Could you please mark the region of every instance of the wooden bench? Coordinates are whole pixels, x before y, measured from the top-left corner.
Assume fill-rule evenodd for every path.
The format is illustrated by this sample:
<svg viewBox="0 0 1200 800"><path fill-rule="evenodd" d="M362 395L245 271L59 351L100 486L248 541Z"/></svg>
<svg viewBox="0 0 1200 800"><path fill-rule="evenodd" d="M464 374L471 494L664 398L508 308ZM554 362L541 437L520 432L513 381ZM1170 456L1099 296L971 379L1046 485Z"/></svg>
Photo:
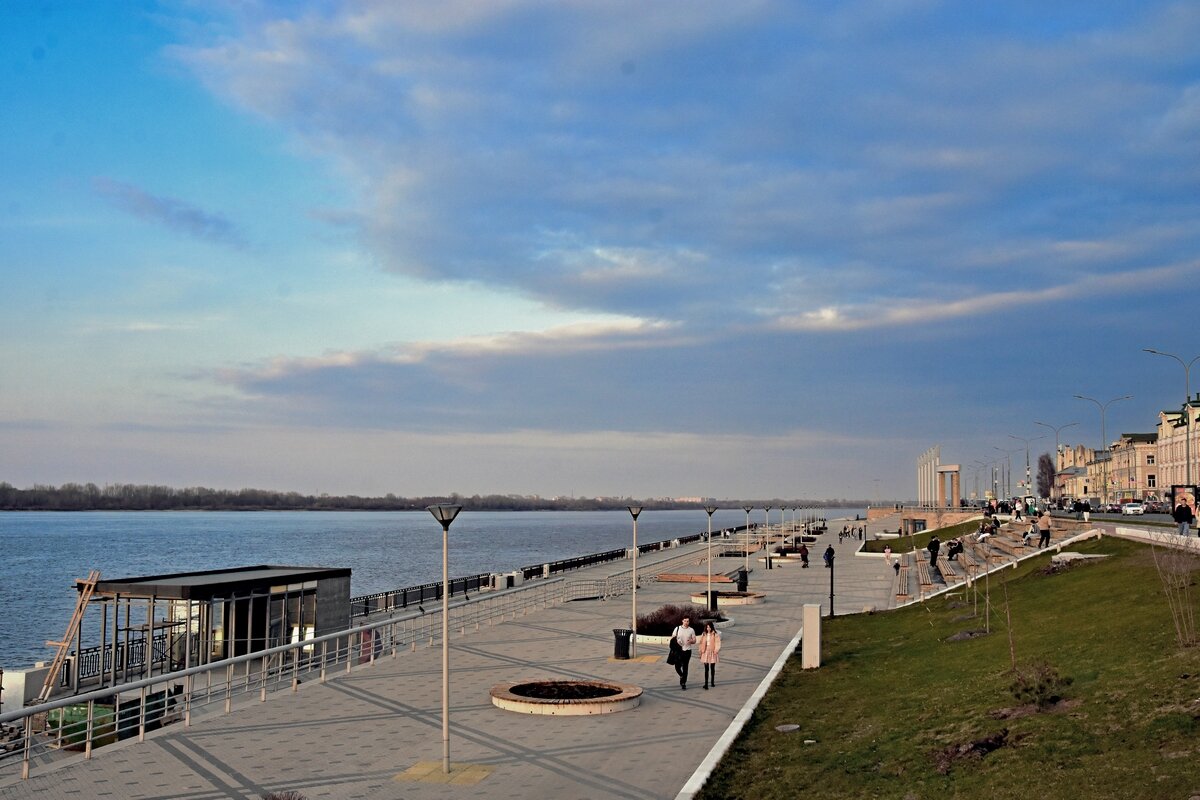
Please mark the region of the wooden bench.
<svg viewBox="0 0 1200 800"><path fill-rule="evenodd" d="M901 560L900 564L900 568L896 576L895 592L898 601L907 600L910 595L909 578L909 566Z"/></svg>
<svg viewBox="0 0 1200 800"><path fill-rule="evenodd" d="M921 587L932 587L933 585L928 561L925 553L918 553L913 556L916 564L918 576L918 582Z"/></svg>
<svg viewBox="0 0 1200 800"><path fill-rule="evenodd" d="M953 583L957 583L964 580L964 576L961 574L958 562L939 556L937 567L941 574L944 581L948 587ZM961 553L958 558L962 557Z"/></svg>

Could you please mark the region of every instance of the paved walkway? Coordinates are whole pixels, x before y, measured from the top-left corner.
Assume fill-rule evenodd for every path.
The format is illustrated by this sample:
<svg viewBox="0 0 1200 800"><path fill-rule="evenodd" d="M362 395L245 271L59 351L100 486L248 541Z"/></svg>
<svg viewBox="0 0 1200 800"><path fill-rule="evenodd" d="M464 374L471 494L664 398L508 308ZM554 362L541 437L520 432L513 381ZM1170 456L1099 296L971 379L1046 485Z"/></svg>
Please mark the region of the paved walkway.
<svg viewBox="0 0 1200 800"><path fill-rule="evenodd" d="M171 799L256 798L267 792L293 790L308 798L462 798L485 797L578 798L672 798L678 793L799 631L803 603L821 603L827 613L830 573L821 567L820 554L831 540L837 553L835 594L839 614L892 606L892 573L880 559L852 556L859 542L836 543L842 521L830 521L831 530L814 547L810 570L792 562L768 571L754 558L749 589L767 593L767 603L726 609L736 622L725 631L716 688L703 691L703 670L695 658L688 690L680 691L673 669L664 663L665 647L641 644L638 656L657 655L655 660L613 661L613 628L628 627L629 597L571 602L453 639L451 643L451 752L455 783L430 782L441 779L440 647L417 649L320 683L303 684L296 695L281 691L260 704L255 697L243 697L230 715L212 714L187 729L177 724L148 735L144 743L131 741L98 749L93 759L42 769L27 781L0 786L0 798L86 798ZM488 690L505 680L554 679L608 679L644 688L642 706L632 711L589 717L549 717L521 715L492 707ZM638 592L639 609L647 611L667 602L683 602L702 585L648 582ZM627 568L625 561L568 574L567 579L595 578ZM669 550L641 560L639 570L681 551Z"/></svg>

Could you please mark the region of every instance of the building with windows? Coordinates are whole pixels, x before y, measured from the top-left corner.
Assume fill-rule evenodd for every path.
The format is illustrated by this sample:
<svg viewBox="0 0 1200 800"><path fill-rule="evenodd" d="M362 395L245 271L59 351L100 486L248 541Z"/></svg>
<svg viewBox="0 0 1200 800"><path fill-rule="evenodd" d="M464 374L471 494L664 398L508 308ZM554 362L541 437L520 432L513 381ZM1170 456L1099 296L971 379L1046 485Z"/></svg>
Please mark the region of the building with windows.
<svg viewBox="0 0 1200 800"><path fill-rule="evenodd" d="M1094 450L1082 445L1070 446L1065 444L1060 446L1056 458L1055 496L1074 499L1092 496L1093 487L1099 484L1089 483L1087 466L1094 458Z"/></svg>
<svg viewBox="0 0 1200 800"><path fill-rule="evenodd" d="M1110 476L1111 498L1118 500L1142 500L1152 496L1159 496L1157 453L1157 433L1123 433L1111 447Z"/></svg>
<svg viewBox="0 0 1200 800"><path fill-rule="evenodd" d="M1188 427L1183 408L1160 411L1157 426L1156 478L1160 487L1169 492L1170 486L1187 483L1187 459L1190 443L1191 477L1193 483L1200 482L1200 424L1200 392L1195 399L1188 402L1187 409L1192 424Z"/></svg>

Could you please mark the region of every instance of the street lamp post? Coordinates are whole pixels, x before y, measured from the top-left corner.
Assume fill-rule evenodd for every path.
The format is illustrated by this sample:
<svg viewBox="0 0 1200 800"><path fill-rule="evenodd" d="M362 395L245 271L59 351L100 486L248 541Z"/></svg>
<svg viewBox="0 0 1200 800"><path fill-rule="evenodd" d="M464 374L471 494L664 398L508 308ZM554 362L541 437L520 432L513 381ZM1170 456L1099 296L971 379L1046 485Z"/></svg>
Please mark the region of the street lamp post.
<svg viewBox="0 0 1200 800"><path fill-rule="evenodd" d="M632 631L630 647L631 658L636 658L637 624L637 614L636 610L637 602L637 562L638 558L637 527L638 517L643 510L643 506L627 506L633 520L633 545L632 576L631 627Z"/></svg>
<svg viewBox="0 0 1200 800"><path fill-rule="evenodd" d="M1060 445L1059 437L1062 430L1079 424L1077 421L1060 426L1053 426L1043 422L1035 421L1034 424L1054 430L1055 434L1055 471L1057 476L1060 453L1059 449ZM1054 494L1056 479L1051 487L1051 499L1055 499ZM1061 499L1061 492L1059 496Z"/></svg>
<svg viewBox="0 0 1200 800"><path fill-rule="evenodd" d="M711 541L712 531L712 516L718 507L714 505L706 505L704 508L708 517L707 560L707 606L710 611L714 610L713 596L712 591L712 545Z"/></svg>
<svg viewBox="0 0 1200 800"><path fill-rule="evenodd" d="M829 555L829 561L828 565L830 570L830 618L835 617L834 604L834 568L835 554L831 552Z"/></svg>
<svg viewBox="0 0 1200 800"><path fill-rule="evenodd" d="M764 548L765 552L765 563L768 570L773 568L771 556L770 512L773 508L769 505L764 507L765 527L766 543Z"/></svg>
<svg viewBox="0 0 1200 800"><path fill-rule="evenodd" d="M1175 358L1185 369L1185 399L1183 407L1185 426L1185 483L1191 485L1192 481L1191 474L1191 455L1190 440L1191 414L1189 408L1190 398L1190 368L1200 357L1199 355L1186 363L1179 356L1144 347L1144 352Z"/></svg>
<svg viewBox="0 0 1200 800"><path fill-rule="evenodd" d="M1025 489L1027 493L1032 493L1030 466L1029 446L1030 442L1045 438L1045 435L1036 437L1025 438L1009 434L1010 437L1023 442L1025 445Z"/></svg>
<svg viewBox="0 0 1200 800"><path fill-rule="evenodd" d="M430 505L428 509L443 528L442 547L442 596L443 600L442 617L442 738L443 749L442 770L445 775L450 772L449 745L449 651L448 645L449 627L448 541L448 531L451 524L461 510L461 506L448 504Z"/></svg>
<svg viewBox="0 0 1200 800"><path fill-rule="evenodd" d="M750 516L753 506L745 505L742 507L746 514L746 524L744 532L744 560L745 558L744 568L747 574L749 573L749 565L748 561L749 549L750 523Z"/></svg>
<svg viewBox="0 0 1200 800"><path fill-rule="evenodd" d="M1075 398L1092 402L1100 409L1101 422L1102 450L1108 450L1105 421L1107 407L1111 404L1118 401L1132 399L1133 395L1129 395L1113 398L1102 404L1097 400L1088 396L1074 395ZM1108 473L1108 458L1102 462L1102 491L1101 502L1107 505L1109 484Z"/></svg>

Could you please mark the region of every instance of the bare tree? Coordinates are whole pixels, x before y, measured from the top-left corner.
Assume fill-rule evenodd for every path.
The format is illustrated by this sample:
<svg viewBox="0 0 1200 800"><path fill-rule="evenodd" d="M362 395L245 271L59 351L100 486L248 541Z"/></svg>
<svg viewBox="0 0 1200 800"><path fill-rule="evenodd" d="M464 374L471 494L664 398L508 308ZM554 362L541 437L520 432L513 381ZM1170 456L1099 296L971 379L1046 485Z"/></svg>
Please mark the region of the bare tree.
<svg viewBox="0 0 1200 800"><path fill-rule="evenodd" d="M1044 453L1038 457L1038 469L1036 481L1037 485L1037 490L1039 497L1050 497L1056 474L1056 469L1054 461L1050 454Z"/></svg>

